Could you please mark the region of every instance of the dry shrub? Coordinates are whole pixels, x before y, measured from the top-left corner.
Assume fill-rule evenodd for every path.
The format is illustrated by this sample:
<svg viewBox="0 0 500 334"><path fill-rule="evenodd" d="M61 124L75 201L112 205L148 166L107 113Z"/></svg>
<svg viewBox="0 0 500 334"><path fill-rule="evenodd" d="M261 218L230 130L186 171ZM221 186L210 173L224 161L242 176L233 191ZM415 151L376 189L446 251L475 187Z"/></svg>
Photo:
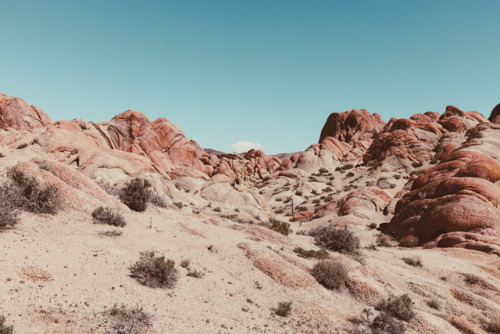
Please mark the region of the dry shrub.
<svg viewBox="0 0 500 334"><path fill-rule="evenodd" d="M284 235L288 235L290 232L290 224L285 222L282 222L277 220L273 220L271 223L271 225L269 228L274 231L280 233Z"/></svg>
<svg viewBox="0 0 500 334"><path fill-rule="evenodd" d="M298 247L294 249L295 254L296 253L303 258L308 258L325 259L329 258L329 253L325 249L315 250L306 250L300 247Z"/></svg>
<svg viewBox="0 0 500 334"><path fill-rule="evenodd" d="M114 318L113 319L112 327L113 331L108 333L119 334L138 334L146 332L147 328L151 326L151 316L142 310L144 309L138 305L134 308L127 308L123 303L120 307L115 303L111 309L111 310L104 312L104 315Z"/></svg>
<svg viewBox="0 0 500 334"><path fill-rule="evenodd" d="M167 202L165 199L165 198L158 194L153 194L150 199L151 204L161 208L166 208L167 206ZM182 207L183 206L179 207L182 208ZM175 202L174 204L176 204Z"/></svg>
<svg viewBox="0 0 500 334"><path fill-rule="evenodd" d="M7 326L5 323L6 319L4 315L0 316L0 334L12 334L14 331L14 327L12 326Z"/></svg>
<svg viewBox="0 0 500 334"><path fill-rule="evenodd" d="M370 326L373 334L397 334L404 333L406 330L404 324L391 316L392 315L382 312L374 318Z"/></svg>
<svg viewBox="0 0 500 334"><path fill-rule="evenodd" d="M19 222L19 211L17 208L17 203L21 204L21 199L19 189L10 182L6 182L0 186L0 230L13 227Z"/></svg>
<svg viewBox="0 0 500 334"><path fill-rule="evenodd" d="M372 320L370 320L370 316L372 315L372 311L369 309L364 309L362 315L358 317L356 317L351 321L355 324L355 328L349 333L354 334L403 334L406 330L404 324L386 313L383 312L378 315Z"/></svg>
<svg viewBox="0 0 500 334"><path fill-rule="evenodd" d="M392 243L394 240L390 235L382 233L379 233L377 236L376 243L378 246L385 247L390 247Z"/></svg>
<svg viewBox="0 0 500 334"><path fill-rule="evenodd" d="M290 313L292 309L291 304L292 306L292 302L281 302L277 305L279 306L275 309L274 310L276 314L282 317L287 317Z"/></svg>
<svg viewBox="0 0 500 334"><path fill-rule="evenodd" d="M376 309L383 312L387 313L392 316L405 321L409 321L416 315L414 309L414 304L410 297L406 294L396 297L393 296L383 300L377 305Z"/></svg>
<svg viewBox="0 0 500 334"><path fill-rule="evenodd" d="M106 224L119 227L123 227L127 224L126 223L122 215L113 211L113 209L109 208L105 208L101 206L96 209L92 212L92 217L94 218L94 222L97 223Z"/></svg>
<svg viewBox="0 0 500 334"><path fill-rule="evenodd" d="M423 266L421 257L419 256L411 256L409 257L403 257L402 259L405 263L409 265L421 267Z"/></svg>
<svg viewBox="0 0 500 334"><path fill-rule="evenodd" d="M134 178L126 184L124 188L120 192L119 199L126 205L131 209L135 211L141 212L146 210L147 205L151 198L151 189L150 191L151 183L147 180L138 178Z"/></svg>
<svg viewBox="0 0 500 334"><path fill-rule="evenodd" d="M494 317L490 318L487 324L487 330L492 333L499 334L500 334L500 317Z"/></svg>
<svg viewBox="0 0 500 334"><path fill-rule="evenodd" d="M142 284L149 287L156 288L158 287L163 288L173 288L178 278L178 271L175 267L175 262L169 259L165 261L165 257L155 257L155 251L146 251L140 253L140 259L135 264L130 267L131 272L130 276L134 278Z"/></svg>
<svg viewBox="0 0 500 334"><path fill-rule="evenodd" d="M19 190L18 200L17 204L23 209L30 212L36 213L55 214L59 208L61 204L59 193L57 188L51 185L48 185L44 187L39 184L34 177L27 177L20 171L13 169L10 174L12 179Z"/></svg>
<svg viewBox="0 0 500 334"><path fill-rule="evenodd" d="M326 226L320 226L313 229L308 233L314 237L315 243L320 247L335 251L342 253L350 254L354 254L358 253L360 246L360 241L358 237L354 235L354 233L346 228L342 228L331 225Z"/></svg>
<svg viewBox="0 0 500 334"><path fill-rule="evenodd" d="M405 236L399 240L399 246L403 247L414 248L412 247L417 247L419 243L419 238L413 235L408 235L406 236Z"/></svg>
<svg viewBox="0 0 500 334"><path fill-rule="evenodd" d="M348 271L345 265L336 260L330 259L328 260L323 260L316 263L311 271L311 275L316 279L316 281L328 289L338 289L347 282L348 278Z"/></svg>
<svg viewBox="0 0 500 334"><path fill-rule="evenodd" d="M113 230L103 231L99 232L99 235L113 237L117 237L122 235L124 233L120 230L115 230L117 229Z"/></svg>

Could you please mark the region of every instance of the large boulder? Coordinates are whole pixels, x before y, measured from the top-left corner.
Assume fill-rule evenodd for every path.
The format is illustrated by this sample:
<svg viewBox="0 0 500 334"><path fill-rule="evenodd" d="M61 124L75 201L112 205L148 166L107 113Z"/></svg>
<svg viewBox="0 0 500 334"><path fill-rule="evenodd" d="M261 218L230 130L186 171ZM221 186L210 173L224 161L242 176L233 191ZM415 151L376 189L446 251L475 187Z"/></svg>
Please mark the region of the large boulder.
<svg viewBox="0 0 500 334"><path fill-rule="evenodd" d="M400 239L410 235L419 239L420 244L431 240L442 234L452 232L475 232L487 229L500 231L500 188L496 183L500 178L500 163L496 160L479 152L462 149L451 154L443 161L434 167L426 170L414 180L411 191L404 195L397 204L395 210L395 214L384 231Z"/></svg>

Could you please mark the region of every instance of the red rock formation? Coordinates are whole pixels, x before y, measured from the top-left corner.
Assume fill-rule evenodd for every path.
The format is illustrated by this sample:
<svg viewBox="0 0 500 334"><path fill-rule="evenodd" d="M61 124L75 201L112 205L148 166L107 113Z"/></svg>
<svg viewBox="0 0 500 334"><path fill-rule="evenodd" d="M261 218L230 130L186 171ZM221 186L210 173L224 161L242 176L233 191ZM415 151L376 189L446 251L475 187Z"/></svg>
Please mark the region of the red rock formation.
<svg viewBox="0 0 500 334"><path fill-rule="evenodd" d="M4 129L27 130L44 126L52 123L52 119L39 108L35 106L29 106L22 98L12 97L0 93L0 128Z"/></svg>
<svg viewBox="0 0 500 334"><path fill-rule="evenodd" d="M492 111L490 117L489 116L489 121L496 124L500 124L500 104L498 104Z"/></svg>
<svg viewBox="0 0 500 334"><path fill-rule="evenodd" d="M448 106L441 116L434 112L413 115L410 119L400 119L392 118L372 144L363 158L364 163L374 162L383 163L387 166L395 168L402 167L409 169L412 163L421 163L430 160L436 151L436 159L444 158L452 151L460 146L466 139L465 132L475 127L478 123L488 121L476 112L464 112L453 106Z"/></svg>
<svg viewBox="0 0 500 334"><path fill-rule="evenodd" d="M451 154L443 161L434 167L424 171L413 183L411 190L397 203L394 216L385 231L399 239L411 234L417 237L421 243L432 239L444 233L459 231L477 231L490 228L496 230L500 230L500 188L494 183L500 179L500 163L496 160L479 152L460 150Z"/></svg>
<svg viewBox="0 0 500 334"><path fill-rule="evenodd" d="M321 132L319 143L323 142L324 139L328 137L332 137L342 142L348 142L360 140L368 140L372 139L383 129L385 122L381 119L379 114L373 114L373 115L364 109L355 109L341 113L332 113L328 118Z"/></svg>

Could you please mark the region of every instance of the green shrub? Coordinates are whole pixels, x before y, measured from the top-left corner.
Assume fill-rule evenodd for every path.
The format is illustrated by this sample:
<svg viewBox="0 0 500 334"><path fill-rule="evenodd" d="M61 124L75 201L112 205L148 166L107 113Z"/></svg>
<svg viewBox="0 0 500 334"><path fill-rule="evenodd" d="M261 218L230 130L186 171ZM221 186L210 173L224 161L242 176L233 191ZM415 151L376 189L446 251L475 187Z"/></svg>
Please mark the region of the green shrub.
<svg viewBox="0 0 500 334"><path fill-rule="evenodd" d="M155 257L155 251L146 251L140 253L140 259L135 264L130 267L131 274L130 276L134 278L142 284L149 287L155 288L159 287L164 288L173 288L178 278L178 271L175 267L175 262L172 260L167 260L163 257Z"/></svg>
<svg viewBox="0 0 500 334"><path fill-rule="evenodd" d="M147 205L151 198L151 189L150 191L151 183L147 180L138 178L134 178L126 184L124 188L120 192L119 199L132 210L140 212L145 211L147 207Z"/></svg>
<svg viewBox="0 0 500 334"><path fill-rule="evenodd" d="M106 333L127 334L138 334L146 332L147 328L151 326L151 316L145 312L144 312L142 307L138 306L134 308L127 308L123 303L120 307L116 303L109 311L103 312L105 315L111 317L113 320L111 325L113 330L112 332L108 332Z"/></svg>
<svg viewBox="0 0 500 334"><path fill-rule="evenodd" d="M358 237L354 235L354 233L346 228L342 228L331 225L325 226L320 226L310 231L309 234L314 237L315 243L320 247L330 250L342 253L350 254L354 254L358 253L360 246L360 241Z"/></svg>
<svg viewBox="0 0 500 334"><path fill-rule="evenodd" d="M292 307L291 308L292 302L281 302L277 305L279 306L274 310L276 314L282 317L286 317L291 313Z"/></svg>
<svg viewBox="0 0 500 334"><path fill-rule="evenodd" d="M390 297L387 299L385 299L378 304L376 308L377 310L385 312L397 318L402 320L407 321L411 320L415 315L414 304L410 297L406 293L398 297Z"/></svg>
<svg viewBox="0 0 500 334"><path fill-rule="evenodd" d="M372 223L368 225L369 229L376 229L378 225L376 223Z"/></svg>
<svg viewBox="0 0 500 334"><path fill-rule="evenodd" d="M96 209L92 212L92 216L94 219L94 223L106 224L119 227L123 227L127 224L126 223L122 215L113 211L113 209L109 208L105 208L101 206Z"/></svg>
<svg viewBox="0 0 500 334"><path fill-rule="evenodd" d="M294 249L295 254L296 253L303 258L306 258L327 259L329 257L329 253L325 249L315 250L309 249L311 250L306 250L300 247L298 247Z"/></svg>
<svg viewBox="0 0 500 334"><path fill-rule="evenodd" d="M18 187L20 196L18 198L19 202L16 204L23 209L30 212L37 213L56 214L61 204L59 193L57 188L51 185L43 187L38 183L34 177L27 177L21 172L13 168L10 173L16 187Z"/></svg>
<svg viewBox="0 0 500 334"><path fill-rule="evenodd" d="M336 260L330 259L328 260L322 260L316 263L311 271L311 275L316 279L316 281L328 289L338 289L347 282L348 278L348 271L346 267L340 262Z"/></svg>
<svg viewBox="0 0 500 334"><path fill-rule="evenodd" d="M280 233L284 235L288 235L290 232L290 224L285 222L282 222L277 220L273 220L271 221L271 225L269 228L274 231Z"/></svg>

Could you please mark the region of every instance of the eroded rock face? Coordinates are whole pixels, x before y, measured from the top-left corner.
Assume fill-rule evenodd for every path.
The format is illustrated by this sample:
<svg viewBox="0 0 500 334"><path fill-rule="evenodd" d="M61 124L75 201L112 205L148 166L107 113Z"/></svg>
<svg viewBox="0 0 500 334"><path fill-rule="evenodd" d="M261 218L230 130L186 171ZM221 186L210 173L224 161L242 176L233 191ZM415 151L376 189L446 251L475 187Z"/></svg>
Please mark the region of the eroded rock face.
<svg viewBox="0 0 500 334"><path fill-rule="evenodd" d="M364 109L355 109L341 113L332 113L328 118L321 132L319 143L321 143L326 137L332 137L341 142L351 142L361 140L369 140L374 138L384 127L385 123L378 114L372 114Z"/></svg>
<svg viewBox="0 0 500 334"><path fill-rule="evenodd" d="M4 129L27 130L45 126L53 122L49 116L44 113L41 109L35 106L29 106L22 98L12 97L0 93L0 128Z"/></svg>
<svg viewBox="0 0 500 334"><path fill-rule="evenodd" d="M421 243L435 238L441 234L458 231L466 232L487 229L500 230L500 189L496 183L500 178L500 163L496 160L479 152L460 150L453 153L445 160L434 167L424 171L413 183L411 191L405 195L396 205L395 214L387 227L386 231L399 239L411 235L416 236Z"/></svg>

